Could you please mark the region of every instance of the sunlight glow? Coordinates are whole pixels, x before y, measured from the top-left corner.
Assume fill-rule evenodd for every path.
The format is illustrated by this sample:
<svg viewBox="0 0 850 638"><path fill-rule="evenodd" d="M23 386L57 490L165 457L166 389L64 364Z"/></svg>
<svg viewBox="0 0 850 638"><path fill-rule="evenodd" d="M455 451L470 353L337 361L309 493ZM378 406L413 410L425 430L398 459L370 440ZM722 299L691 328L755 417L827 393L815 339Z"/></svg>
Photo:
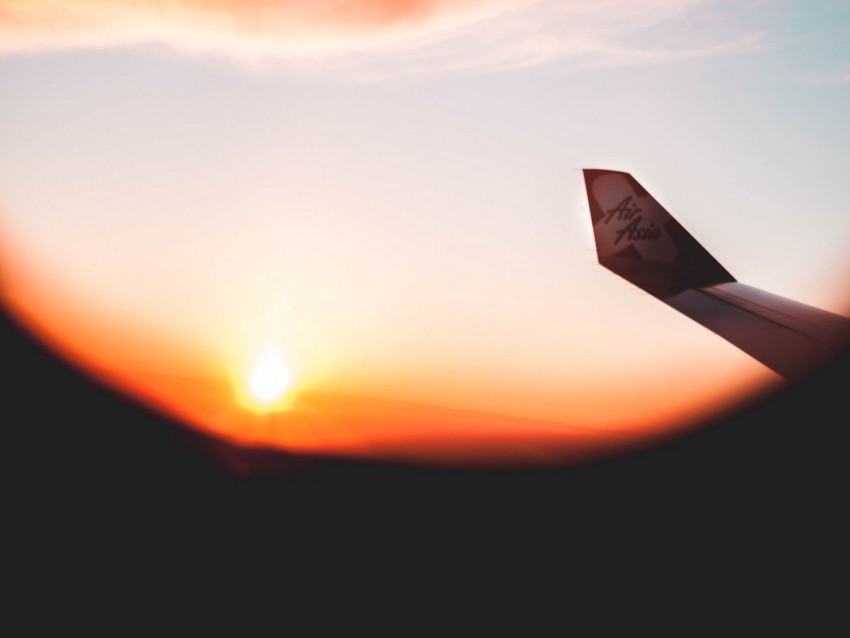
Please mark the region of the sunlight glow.
<svg viewBox="0 0 850 638"><path fill-rule="evenodd" d="M247 380L247 387L251 396L257 403L259 407L269 407L280 400L292 383L292 373L276 351L267 351L257 360Z"/></svg>

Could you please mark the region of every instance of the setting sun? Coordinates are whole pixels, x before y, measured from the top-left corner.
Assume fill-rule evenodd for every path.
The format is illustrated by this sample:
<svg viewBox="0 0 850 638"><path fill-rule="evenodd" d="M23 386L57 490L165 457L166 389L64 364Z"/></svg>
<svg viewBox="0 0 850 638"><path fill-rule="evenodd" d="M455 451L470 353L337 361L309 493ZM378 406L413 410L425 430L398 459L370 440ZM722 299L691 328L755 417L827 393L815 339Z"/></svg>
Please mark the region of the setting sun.
<svg viewBox="0 0 850 638"><path fill-rule="evenodd" d="M271 350L262 354L255 363L247 379L247 389L252 401L252 408L262 410L270 410L276 407L291 385L292 375L290 370L277 352Z"/></svg>

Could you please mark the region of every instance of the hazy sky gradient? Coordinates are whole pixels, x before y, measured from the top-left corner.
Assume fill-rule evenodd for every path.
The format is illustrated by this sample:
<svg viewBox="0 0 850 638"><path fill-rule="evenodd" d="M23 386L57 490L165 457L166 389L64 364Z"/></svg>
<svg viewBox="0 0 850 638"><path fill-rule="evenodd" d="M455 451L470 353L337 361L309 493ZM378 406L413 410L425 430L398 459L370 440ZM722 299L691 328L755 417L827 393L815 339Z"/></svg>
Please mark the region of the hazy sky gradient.
<svg viewBox="0 0 850 638"><path fill-rule="evenodd" d="M0 95L0 209L7 297L61 333L64 313L75 314L79 345L101 364L183 374L177 351L184 347L211 374L231 373L267 343L278 343L306 387L319 387L591 425L705 409L743 383L776 377L735 348L597 265L580 168L629 170L739 281L837 312L848 312L850 211L850 6L845 2L740 2L686 1L527 2L411 3L408 14L380 14L380 3L356 3L354 17L286 13L305 3L283 2L275 20L223 20L247 6L266 10L275 3L179 2L180 15L125 14L126 7L149 4L111 1L108 19L98 20L91 2L34 2L32 14L1 0ZM98 355L93 335L113 325L117 343L136 343L120 356Z"/></svg>

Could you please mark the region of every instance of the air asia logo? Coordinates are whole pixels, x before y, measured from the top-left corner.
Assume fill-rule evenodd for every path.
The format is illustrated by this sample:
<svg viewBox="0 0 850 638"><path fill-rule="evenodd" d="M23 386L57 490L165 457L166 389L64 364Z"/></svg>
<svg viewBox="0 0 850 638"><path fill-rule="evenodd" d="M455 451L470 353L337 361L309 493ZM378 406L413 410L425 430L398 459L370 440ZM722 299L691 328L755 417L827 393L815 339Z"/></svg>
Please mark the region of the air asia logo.
<svg viewBox="0 0 850 638"><path fill-rule="evenodd" d="M625 236L628 241L654 241L661 238L661 230L651 222L648 226L642 226L643 216L638 214L643 210L633 202L633 197L630 195L625 198L615 207L605 211L604 225L608 225L613 218L630 221L625 227L615 231L617 237L613 245L618 245Z"/></svg>
<svg viewBox="0 0 850 638"><path fill-rule="evenodd" d="M679 252L673 238L667 230L671 219L668 213L643 189L626 175L619 173L605 173L594 179L590 185L589 202L596 210L594 229L597 252L600 257L627 256L667 263L674 263Z"/></svg>

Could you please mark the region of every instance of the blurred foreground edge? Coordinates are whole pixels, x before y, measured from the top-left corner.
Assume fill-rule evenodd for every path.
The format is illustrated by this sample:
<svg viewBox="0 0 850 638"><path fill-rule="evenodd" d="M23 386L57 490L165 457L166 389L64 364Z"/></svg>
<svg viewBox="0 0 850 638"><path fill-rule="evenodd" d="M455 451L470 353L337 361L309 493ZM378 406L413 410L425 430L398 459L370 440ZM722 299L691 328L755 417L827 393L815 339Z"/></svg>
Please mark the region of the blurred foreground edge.
<svg viewBox="0 0 850 638"><path fill-rule="evenodd" d="M9 466L18 485L59 490L77 489L95 491L134 488L148 489L178 485L215 486L263 482L298 490L323 486L344 489L396 490L400 487L533 486L539 494L569 494L597 488L636 492L642 489L756 491L766 498L783 493L816 490L822 497L841 485L838 441L848 423L845 392L850 378L850 353L847 349L809 376L773 394L738 407L722 419L705 422L696 429L645 450L580 466L533 469L434 469L315 456L295 455L270 450L246 448L217 440L125 400L82 375L43 348L3 311L0 315L6 405L4 418Z"/></svg>

